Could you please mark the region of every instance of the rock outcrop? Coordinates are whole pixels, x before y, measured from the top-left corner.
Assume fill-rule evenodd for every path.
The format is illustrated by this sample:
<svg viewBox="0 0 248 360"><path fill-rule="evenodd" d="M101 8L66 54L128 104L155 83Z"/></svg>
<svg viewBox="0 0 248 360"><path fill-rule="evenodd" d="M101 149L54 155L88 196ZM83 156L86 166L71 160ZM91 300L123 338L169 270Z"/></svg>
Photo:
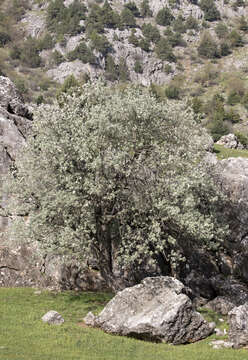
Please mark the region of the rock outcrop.
<svg viewBox="0 0 248 360"><path fill-rule="evenodd" d="M230 134L222 136L218 142L217 140L217 144L222 145L227 148L236 149L243 149L244 147L238 140L237 136L234 134L230 133Z"/></svg>
<svg viewBox="0 0 248 360"><path fill-rule="evenodd" d="M32 115L28 108L23 101L12 81L6 77L0 76L0 171L1 183L10 166L14 162L18 152L25 142L26 136L31 126ZM2 213L0 216L0 231L3 233L8 223L8 220ZM1 210L5 205L5 195L2 193Z"/></svg>
<svg viewBox="0 0 248 360"><path fill-rule="evenodd" d="M120 292L111 300L100 314L94 320L91 313L85 319L86 323L96 326L109 333L128 336L146 340L167 342L174 344L181 344L194 342L204 338L213 333L215 325L208 324L199 313L193 310L191 300L186 294L187 290L182 283L175 279L170 277L155 277L144 279L140 284L124 290Z"/></svg>
<svg viewBox="0 0 248 360"><path fill-rule="evenodd" d="M229 326L229 330L228 334L229 336L229 340L233 343L235 348L239 348L248 345L248 303L245 304L240 306L233 309L228 315Z"/></svg>

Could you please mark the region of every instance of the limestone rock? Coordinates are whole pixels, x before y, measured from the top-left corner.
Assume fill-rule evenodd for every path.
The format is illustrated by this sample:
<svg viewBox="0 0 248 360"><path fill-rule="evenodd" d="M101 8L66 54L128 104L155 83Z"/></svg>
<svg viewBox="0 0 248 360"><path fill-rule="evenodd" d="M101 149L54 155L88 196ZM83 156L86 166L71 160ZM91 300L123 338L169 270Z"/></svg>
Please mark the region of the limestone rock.
<svg viewBox="0 0 248 360"><path fill-rule="evenodd" d="M85 324L89 326L93 326L91 327L95 326L95 315L91 312L89 312L84 319L83 318Z"/></svg>
<svg viewBox="0 0 248 360"><path fill-rule="evenodd" d="M181 282L172 277L153 277L144 279L140 284L124 290L120 292L111 300L100 314L94 319L95 325L107 332L120 335L124 335L142 339L166 342L174 344L180 344L193 342L205 338L213 332L215 326L210 326L202 317L199 313L193 310L191 301L185 293L187 290Z"/></svg>
<svg viewBox="0 0 248 360"><path fill-rule="evenodd" d="M235 307L235 303L232 302L230 298L223 296L217 296L217 297L206 304L205 307L206 307L218 313L223 315L227 315L229 311L230 311Z"/></svg>
<svg viewBox="0 0 248 360"><path fill-rule="evenodd" d="M228 202L224 212L229 213L230 215L230 230L231 232L229 240L227 244L231 255L231 270L234 275L237 273L239 277L240 277L246 281L248 280L248 264L247 260L248 250L248 178L248 159L244 158L229 158L218 162L216 173L217 180L228 198Z"/></svg>
<svg viewBox="0 0 248 360"><path fill-rule="evenodd" d="M64 319L63 318L58 312L52 310L48 312L42 317L42 321L47 323L49 324L60 325L64 323Z"/></svg>
<svg viewBox="0 0 248 360"><path fill-rule="evenodd" d="M238 140L238 139L235 134L230 133L230 134L222 136L218 142L217 140L217 144L222 145L227 148L236 149L243 149L244 147Z"/></svg>
<svg viewBox="0 0 248 360"><path fill-rule="evenodd" d="M232 348L234 344L231 342L226 341L222 340L213 340L215 341L211 341L210 344L213 348L214 349L228 348Z"/></svg>
<svg viewBox="0 0 248 360"><path fill-rule="evenodd" d="M234 343L234 347L237 348L243 347L248 345L248 303L245 304L238 307L236 307L228 314L229 328L229 340Z"/></svg>

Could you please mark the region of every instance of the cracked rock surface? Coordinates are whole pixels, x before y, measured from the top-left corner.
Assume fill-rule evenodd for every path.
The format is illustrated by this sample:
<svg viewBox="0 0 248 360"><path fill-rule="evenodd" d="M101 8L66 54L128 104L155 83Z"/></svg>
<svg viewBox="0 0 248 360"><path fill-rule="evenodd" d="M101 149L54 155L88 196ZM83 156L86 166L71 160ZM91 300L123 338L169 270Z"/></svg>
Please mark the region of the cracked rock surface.
<svg viewBox="0 0 248 360"><path fill-rule="evenodd" d="M194 342L204 338L214 332L214 324L208 324L199 313L193 310L190 298L186 295L187 289L181 282L171 277L161 277L153 277L144 279L140 284L126 289L120 292L111 300L100 314L94 320L94 325L109 333L124 335L146 340L166 342L174 344L181 344Z"/></svg>

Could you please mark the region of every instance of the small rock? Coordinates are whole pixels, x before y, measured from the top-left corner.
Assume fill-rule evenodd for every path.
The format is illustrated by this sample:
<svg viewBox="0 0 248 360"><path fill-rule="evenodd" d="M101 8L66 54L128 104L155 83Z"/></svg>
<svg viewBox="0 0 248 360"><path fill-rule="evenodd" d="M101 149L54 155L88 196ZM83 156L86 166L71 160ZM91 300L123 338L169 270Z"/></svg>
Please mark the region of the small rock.
<svg viewBox="0 0 248 360"><path fill-rule="evenodd" d="M234 344L231 342L226 341L222 340L213 340L215 341L211 341L210 344L214 349L228 348L232 348Z"/></svg>
<svg viewBox="0 0 248 360"><path fill-rule="evenodd" d="M94 326L95 324L95 315L91 312L89 312L83 320L84 321L86 325L90 326Z"/></svg>
<svg viewBox="0 0 248 360"><path fill-rule="evenodd" d="M65 322L64 321L63 317L57 312L52 310L48 312L42 317L42 321L45 322L49 323L48 324L60 325Z"/></svg>
<svg viewBox="0 0 248 360"><path fill-rule="evenodd" d="M214 328L216 329L214 330L216 335L219 336L224 336L225 334L226 333L218 328Z"/></svg>

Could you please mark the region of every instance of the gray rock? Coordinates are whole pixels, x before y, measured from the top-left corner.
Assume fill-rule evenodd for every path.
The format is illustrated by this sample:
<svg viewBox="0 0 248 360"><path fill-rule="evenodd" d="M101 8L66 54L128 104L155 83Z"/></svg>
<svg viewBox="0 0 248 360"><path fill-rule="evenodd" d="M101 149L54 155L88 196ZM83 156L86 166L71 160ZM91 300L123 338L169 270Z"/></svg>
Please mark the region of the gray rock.
<svg viewBox="0 0 248 360"><path fill-rule="evenodd" d="M220 330L219 328L215 328L214 331L217 337L218 336L224 336L226 333L226 329L223 330L225 331Z"/></svg>
<svg viewBox="0 0 248 360"><path fill-rule="evenodd" d="M91 312L89 312L83 320L84 320L84 322L86 325L94 327L95 325L95 315Z"/></svg>
<svg viewBox="0 0 248 360"><path fill-rule="evenodd" d="M213 340L215 341L211 341L210 344L213 348L214 349L230 348L232 348L234 344L231 342L226 341L222 340Z"/></svg>
<svg viewBox="0 0 248 360"><path fill-rule="evenodd" d="M206 304L205 307L210 309L218 313L223 315L227 315L229 311L230 311L236 306L234 302L229 298L224 296L217 296L217 297Z"/></svg>
<svg viewBox="0 0 248 360"><path fill-rule="evenodd" d="M236 307L231 311L230 311L228 315L229 329L228 336L229 334L229 340L234 343L234 347L237 348L243 347L248 345L248 303L245 304L238 307Z"/></svg>
<svg viewBox="0 0 248 360"><path fill-rule="evenodd" d="M145 278L140 284L124 290L120 292L111 300L100 314L94 319L95 325L109 333L130 336L137 338L149 340L166 342L174 344L180 344L192 342L202 339L213 333L215 325L211 326L207 323L199 313L193 310L191 301L185 293L187 290L181 282L172 277L160 277Z"/></svg>
<svg viewBox="0 0 248 360"><path fill-rule="evenodd" d="M244 147L238 140L237 136L231 133L230 134L222 136L218 142L217 140L217 144L222 145L227 148L236 149L243 149Z"/></svg>
<svg viewBox="0 0 248 360"><path fill-rule="evenodd" d="M52 310L48 312L42 317L42 321L47 323L49 324L60 325L64 323L64 319L62 317L58 312Z"/></svg>

